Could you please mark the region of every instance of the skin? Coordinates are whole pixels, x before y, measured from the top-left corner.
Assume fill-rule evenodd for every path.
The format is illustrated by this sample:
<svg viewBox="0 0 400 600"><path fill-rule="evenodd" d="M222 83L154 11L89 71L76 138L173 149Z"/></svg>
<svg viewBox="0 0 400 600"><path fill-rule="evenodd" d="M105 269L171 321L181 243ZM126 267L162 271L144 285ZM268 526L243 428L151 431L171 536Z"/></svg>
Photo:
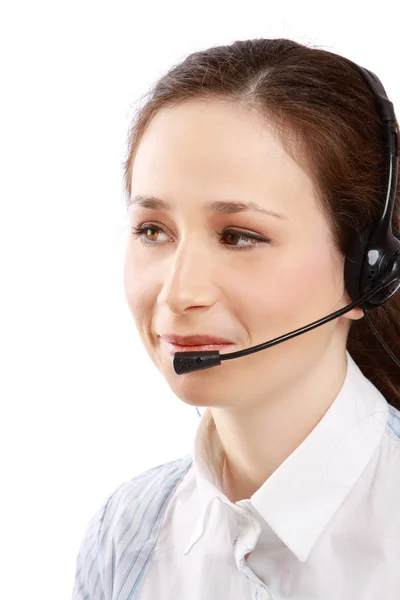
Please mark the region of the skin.
<svg viewBox="0 0 400 600"><path fill-rule="evenodd" d="M351 300L345 291L343 275L344 257L335 249L327 222L319 207L311 178L285 151L279 140L255 112L241 105L212 99L189 101L176 107L163 109L150 122L134 157L131 194L155 195L172 205L171 212L130 206L129 225L139 227L144 223L158 224L162 232L147 231L145 238L154 244L146 247L130 231L126 251L124 274L125 295L135 323L146 350L176 396L191 406L209 406L227 459L223 487L232 501L249 498L305 439L323 417L342 387L347 370L346 343L351 321L363 317L362 309L356 308L343 316L297 337L251 355L223 362L220 366L182 375L175 374L171 357L159 335L164 333L220 335L236 342L235 351L262 343L311 323L349 304ZM273 218L251 211L229 215L215 214L202 206L206 201L227 200L255 201L264 207L284 214L288 219ZM272 241L242 250L251 240L217 234L227 227L268 238Z"/></svg>

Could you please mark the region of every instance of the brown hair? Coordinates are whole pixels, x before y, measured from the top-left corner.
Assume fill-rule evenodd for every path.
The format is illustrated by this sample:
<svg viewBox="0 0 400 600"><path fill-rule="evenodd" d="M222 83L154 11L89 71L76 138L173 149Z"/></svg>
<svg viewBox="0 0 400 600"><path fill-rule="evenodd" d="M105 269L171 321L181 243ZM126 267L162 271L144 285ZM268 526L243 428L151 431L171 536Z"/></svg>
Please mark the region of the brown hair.
<svg viewBox="0 0 400 600"><path fill-rule="evenodd" d="M191 54L161 77L151 89L145 103L137 112L129 132L127 158L124 164L124 185L128 200L131 194L131 181L133 160L142 136L151 119L160 109L201 98L229 100L257 110L273 128L290 156L312 176L322 209L330 224L337 249L345 256L355 235L371 224L382 209L382 197L386 197L381 123L373 94L356 68L343 57L323 49L310 47L288 39L262 39L235 41L232 45L218 46ZM400 410L400 370L370 330L364 317L351 322L347 342L347 349L363 373L379 390L390 404ZM396 293L388 302L369 313L371 321L396 357L400 357L400 339L395 326L400 330L400 294ZM398 230L399 184L396 193L394 228Z"/></svg>

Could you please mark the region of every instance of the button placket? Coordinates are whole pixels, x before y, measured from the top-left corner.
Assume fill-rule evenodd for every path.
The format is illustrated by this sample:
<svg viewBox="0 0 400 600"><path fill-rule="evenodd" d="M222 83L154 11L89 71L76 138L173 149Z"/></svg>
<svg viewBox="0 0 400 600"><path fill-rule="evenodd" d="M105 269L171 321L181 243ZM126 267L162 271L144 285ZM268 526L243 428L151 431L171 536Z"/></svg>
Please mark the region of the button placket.
<svg viewBox="0 0 400 600"><path fill-rule="evenodd" d="M247 564L248 557L255 548L261 532L261 525L253 515L246 509L241 508L242 519L238 519L239 535L235 542L234 551L236 561L239 571L243 573L245 577L254 583L256 588L254 600L275 600L265 584L252 570ZM251 524L251 529L245 528L242 534L243 522L247 524Z"/></svg>

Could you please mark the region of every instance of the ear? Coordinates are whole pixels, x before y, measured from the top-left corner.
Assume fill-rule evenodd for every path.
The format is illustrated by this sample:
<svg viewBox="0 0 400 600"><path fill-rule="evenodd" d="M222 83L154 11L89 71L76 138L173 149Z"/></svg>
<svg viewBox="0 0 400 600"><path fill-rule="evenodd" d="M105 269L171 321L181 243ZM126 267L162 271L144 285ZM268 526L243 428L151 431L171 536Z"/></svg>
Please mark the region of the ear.
<svg viewBox="0 0 400 600"><path fill-rule="evenodd" d="M343 315L341 316L350 320L358 320L364 317L364 310L360 307L356 307L351 310ZM343 308L348 305L352 303L352 301L347 292L345 292L343 296L343 304L341 308Z"/></svg>

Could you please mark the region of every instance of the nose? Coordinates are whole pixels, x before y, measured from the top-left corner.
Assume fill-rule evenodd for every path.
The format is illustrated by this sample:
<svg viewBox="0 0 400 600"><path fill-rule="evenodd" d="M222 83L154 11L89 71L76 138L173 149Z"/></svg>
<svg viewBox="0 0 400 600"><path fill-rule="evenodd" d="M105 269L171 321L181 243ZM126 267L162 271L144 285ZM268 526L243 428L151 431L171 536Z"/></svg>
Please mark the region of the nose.
<svg viewBox="0 0 400 600"><path fill-rule="evenodd" d="M211 306L218 300L218 288L215 282L215 270L213 266L215 262L207 251L193 241L178 248L175 253L166 259L164 283L158 297L158 305L167 307L174 314L183 314L187 309L196 307L207 308Z"/></svg>

